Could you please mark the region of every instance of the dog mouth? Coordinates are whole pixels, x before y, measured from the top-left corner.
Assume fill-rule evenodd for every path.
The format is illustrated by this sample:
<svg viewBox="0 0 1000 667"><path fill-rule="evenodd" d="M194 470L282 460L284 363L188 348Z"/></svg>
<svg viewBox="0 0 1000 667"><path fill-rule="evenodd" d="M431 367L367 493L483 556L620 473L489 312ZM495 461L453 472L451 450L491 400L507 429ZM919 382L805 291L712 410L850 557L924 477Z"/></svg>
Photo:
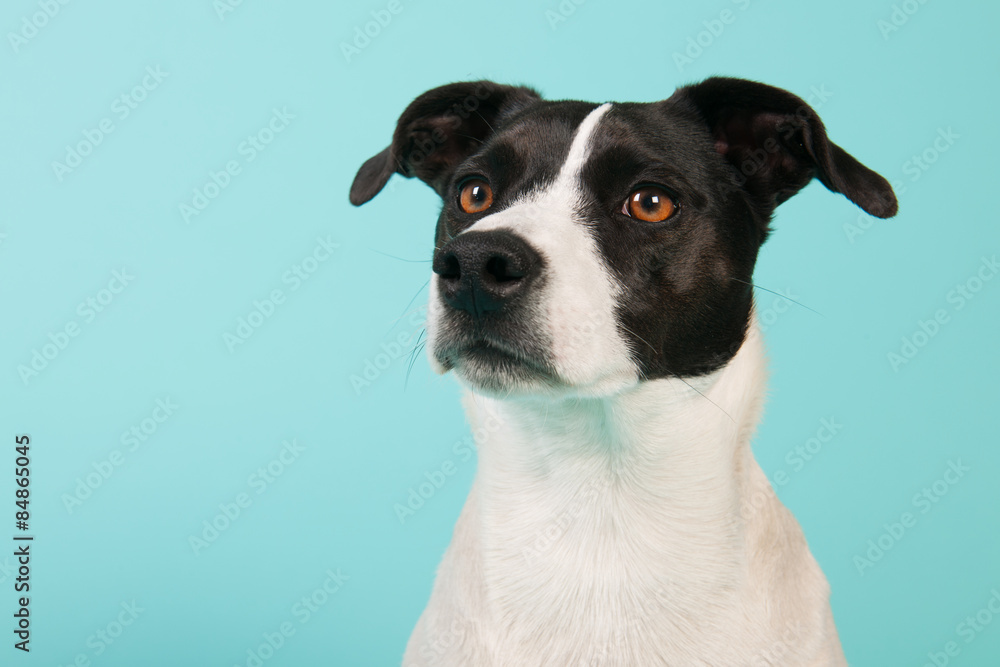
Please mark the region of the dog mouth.
<svg viewBox="0 0 1000 667"><path fill-rule="evenodd" d="M461 352L461 356L469 360L473 360L478 363L500 366L509 365L521 365L538 370L543 370L540 364L518 349L504 345L500 345L486 340L481 340L466 346Z"/></svg>
<svg viewBox="0 0 1000 667"><path fill-rule="evenodd" d="M446 369L453 370L466 381L480 388L496 390L509 390L516 386L557 384L557 376L553 367L536 353L508 340L491 337L478 337L447 346L437 354L438 359Z"/></svg>

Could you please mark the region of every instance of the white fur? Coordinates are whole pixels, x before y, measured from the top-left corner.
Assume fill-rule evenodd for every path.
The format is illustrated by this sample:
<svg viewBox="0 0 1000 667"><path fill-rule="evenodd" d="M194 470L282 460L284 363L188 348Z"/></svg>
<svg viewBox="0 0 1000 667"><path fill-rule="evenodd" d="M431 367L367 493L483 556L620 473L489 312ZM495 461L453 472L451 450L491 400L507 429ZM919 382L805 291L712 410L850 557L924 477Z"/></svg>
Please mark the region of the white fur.
<svg viewBox="0 0 1000 667"><path fill-rule="evenodd" d="M479 471L440 568L432 596L411 637L403 667L612 667L650 667L662 665L845 665L829 606L827 584L791 514L781 505L753 457L749 442L760 413L765 381L763 348L755 326L735 358L718 372L696 380L661 379L642 383L615 324L613 308L618 289L587 230L575 219L573 204L579 197L579 172L591 137L608 105L591 112L578 131L560 174L553 186L477 223L472 229L510 229L529 241L546 257L548 271L541 322L554 343L557 372L576 391L540 396L517 395L505 400L482 396L470 388L463 397L479 450ZM431 350L441 308L433 282L428 326Z"/></svg>
<svg viewBox="0 0 1000 667"><path fill-rule="evenodd" d="M648 667L659 665L845 665L829 606L827 585L792 515L781 505L752 455L749 441L760 412L765 378L761 340L755 330L730 364L700 382L697 391L680 380L655 380L605 398L495 400L468 392L464 401L476 435L480 468L440 568L431 599L410 640L403 666Z"/></svg>

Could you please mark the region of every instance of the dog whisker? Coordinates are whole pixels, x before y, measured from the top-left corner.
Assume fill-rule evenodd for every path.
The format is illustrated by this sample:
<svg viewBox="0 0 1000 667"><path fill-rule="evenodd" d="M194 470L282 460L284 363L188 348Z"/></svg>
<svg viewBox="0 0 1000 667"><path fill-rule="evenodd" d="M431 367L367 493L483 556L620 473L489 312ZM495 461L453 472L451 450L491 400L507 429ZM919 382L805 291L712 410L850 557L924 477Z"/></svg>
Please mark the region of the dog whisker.
<svg viewBox="0 0 1000 667"><path fill-rule="evenodd" d="M372 248L367 249L371 251L400 261L412 263L429 263L433 260L429 259L407 259L403 258Z"/></svg>
<svg viewBox="0 0 1000 667"><path fill-rule="evenodd" d="M495 133L495 130L486 118L477 110L475 112L484 122L489 127L491 131Z"/></svg>
<svg viewBox="0 0 1000 667"><path fill-rule="evenodd" d="M430 280L429 278L418 290L405 307L403 312L399 317L395 319L390 327L383 336L388 334L398 323L402 319L412 312L410 307L424 289L428 287Z"/></svg>
<svg viewBox="0 0 1000 667"><path fill-rule="evenodd" d="M470 139L476 141L481 144L485 143L480 139L474 136L457 133L456 132L456 136L460 136L464 138Z"/></svg>
<svg viewBox="0 0 1000 667"><path fill-rule="evenodd" d="M736 422L734 418L724 409L702 392L685 380L682 376L674 376L686 385L720 410L735 426Z"/></svg>
<svg viewBox="0 0 1000 667"><path fill-rule="evenodd" d="M659 354L659 350L657 350L654 346L624 325L624 324L619 323L619 326L627 332L634 336L639 340L647 345L655 354Z"/></svg>
<svg viewBox="0 0 1000 667"><path fill-rule="evenodd" d="M798 305L825 318L826 316L818 311L786 295L770 289L763 287L751 282L744 281L734 277L730 277L731 280L745 284L757 289L765 291L780 297Z"/></svg>
<svg viewBox="0 0 1000 667"><path fill-rule="evenodd" d="M422 340L426 332L426 328L421 330L421 331L413 348L408 355L408 363L406 375L404 381L404 391L408 385L408 380L419 353L426 347L426 341Z"/></svg>

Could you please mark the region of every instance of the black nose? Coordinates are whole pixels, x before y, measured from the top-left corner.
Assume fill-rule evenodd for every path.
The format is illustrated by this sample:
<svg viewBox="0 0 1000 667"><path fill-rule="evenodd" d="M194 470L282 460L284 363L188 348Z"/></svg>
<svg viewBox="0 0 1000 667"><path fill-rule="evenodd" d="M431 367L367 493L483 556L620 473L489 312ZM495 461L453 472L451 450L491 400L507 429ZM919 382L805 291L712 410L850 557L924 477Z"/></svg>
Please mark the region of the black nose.
<svg viewBox="0 0 1000 667"><path fill-rule="evenodd" d="M432 269L439 277L439 290L445 302L455 309L466 311L478 318L485 314L499 311L513 303L525 293L541 272L542 259L527 243L514 234L504 231L471 231L462 234L442 247L433 260Z"/></svg>

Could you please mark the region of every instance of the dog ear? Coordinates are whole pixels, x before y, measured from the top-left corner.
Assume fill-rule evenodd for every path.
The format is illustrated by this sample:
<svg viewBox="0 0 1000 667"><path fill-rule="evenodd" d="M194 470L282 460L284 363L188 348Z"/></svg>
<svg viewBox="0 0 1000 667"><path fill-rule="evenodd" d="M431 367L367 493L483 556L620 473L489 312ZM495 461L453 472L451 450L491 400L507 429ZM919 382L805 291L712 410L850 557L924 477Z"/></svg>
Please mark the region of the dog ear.
<svg viewBox="0 0 1000 667"><path fill-rule="evenodd" d="M827 138L824 126L817 114L806 102L785 90L744 79L713 77L701 83L678 89L666 103L675 103L693 110L708 126L715 142L715 148L734 167L733 182L748 192L756 212L766 224L775 207L796 193L815 176L830 190L841 193L871 215L882 218L892 217L897 211L897 200L888 181L862 164Z"/></svg>
<svg viewBox="0 0 1000 667"><path fill-rule="evenodd" d="M394 172L409 178L415 175L443 195L444 189L456 166L479 147L504 117L540 99L539 94L530 88L502 85L487 81L477 81L445 85L426 92L414 100L405 110L399 119L391 145L365 162L358 171L350 191L350 203L358 206L372 199L385 185Z"/></svg>

